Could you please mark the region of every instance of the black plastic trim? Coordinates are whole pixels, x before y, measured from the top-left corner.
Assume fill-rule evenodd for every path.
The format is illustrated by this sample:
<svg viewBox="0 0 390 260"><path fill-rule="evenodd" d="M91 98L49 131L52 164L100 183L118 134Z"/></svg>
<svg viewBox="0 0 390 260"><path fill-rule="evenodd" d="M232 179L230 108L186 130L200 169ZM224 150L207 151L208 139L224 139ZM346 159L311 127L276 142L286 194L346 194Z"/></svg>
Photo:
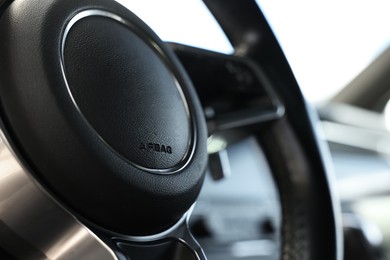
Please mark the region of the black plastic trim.
<svg viewBox="0 0 390 260"><path fill-rule="evenodd" d="M178 44L169 44L173 49L192 80L204 110L212 109L215 115L209 116L205 111L205 115L208 125L213 125L213 129L209 129L209 134L215 131L222 131L234 128L239 128L279 119L284 115L285 109L280 99L273 89L266 75L261 68L249 59L233 55L228 55ZM220 112L217 107L225 107ZM222 92L229 93L223 96Z"/></svg>

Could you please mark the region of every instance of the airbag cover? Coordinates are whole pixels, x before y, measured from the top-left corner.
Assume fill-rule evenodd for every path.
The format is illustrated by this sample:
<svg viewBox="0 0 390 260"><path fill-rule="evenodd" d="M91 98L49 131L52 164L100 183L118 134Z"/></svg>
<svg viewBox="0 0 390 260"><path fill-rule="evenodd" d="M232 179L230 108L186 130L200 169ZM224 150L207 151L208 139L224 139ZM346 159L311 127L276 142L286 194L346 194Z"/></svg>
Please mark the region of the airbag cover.
<svg viewBox="0 0 390 260"><path fill-rule="evenodd" d="M65 75L70 93L74 99L75 104L99 136L112 148L128 160L138 166L151 169L168 169L179 165L185 159L192 142L192 134L188 106L177 81L163 60L163 56L159 54L157 49L147 42L147 38L143 39L128 27L112 19L102 16L89 16L76 22L65 35L63 56L65 68Z"/></svg>

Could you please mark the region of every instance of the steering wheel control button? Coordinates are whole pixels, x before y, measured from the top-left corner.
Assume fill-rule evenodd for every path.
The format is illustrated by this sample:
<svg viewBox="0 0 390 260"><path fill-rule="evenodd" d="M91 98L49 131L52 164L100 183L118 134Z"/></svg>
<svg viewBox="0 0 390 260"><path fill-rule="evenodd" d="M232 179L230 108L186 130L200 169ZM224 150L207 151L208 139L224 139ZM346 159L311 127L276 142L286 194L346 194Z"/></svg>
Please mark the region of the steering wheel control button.
<svg viewBox="0 0 390 260"><path fill-rule="evenodd" d="M98 12L92 15L76 17L68 27L63 42L63 53L64 73L72 99L75 105L88 123L96 132L106 144L128 161L140 168L146 170L161 170L167 172L174 170L183 165L189 157L193 143L194 133L188 105L177 79L165 59L160 48L146 35L134 28L120 22L120 18L113 14L102 13Z"/></svg>

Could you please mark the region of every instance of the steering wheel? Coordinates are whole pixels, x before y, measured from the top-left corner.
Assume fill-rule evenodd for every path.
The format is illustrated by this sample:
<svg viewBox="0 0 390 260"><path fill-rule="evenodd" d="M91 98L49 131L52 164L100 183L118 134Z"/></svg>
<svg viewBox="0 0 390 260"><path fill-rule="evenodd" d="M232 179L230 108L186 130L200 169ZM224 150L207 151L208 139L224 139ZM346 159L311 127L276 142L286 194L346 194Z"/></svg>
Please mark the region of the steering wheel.
<svg viewBox="0 0 390 260"><path fill-rule="evenodd" d="M236 51L231 55L219 54L182 45L163 43L149 27L130 11L114 1L104 0L33 1L21 0L0 1L0 100L1 104L0 183L0 244L2 259L200 259L207 258L188 228L188 219L201 188L208 162L207 139L211 136L219 136L227 145L248 134L255 134L267 157L279 192L282 211L281 246L280 259L341 259L342 253L339 205L333 191L332 180L328 172L327 152L316 133L315 118L308 109L286 60L268 24L254 1L204 0L207 6L223 29ZM215 167L224 167L218 160L222 147L213 151ZM212 113L204 113L205 107L213 107Z"/></svg>

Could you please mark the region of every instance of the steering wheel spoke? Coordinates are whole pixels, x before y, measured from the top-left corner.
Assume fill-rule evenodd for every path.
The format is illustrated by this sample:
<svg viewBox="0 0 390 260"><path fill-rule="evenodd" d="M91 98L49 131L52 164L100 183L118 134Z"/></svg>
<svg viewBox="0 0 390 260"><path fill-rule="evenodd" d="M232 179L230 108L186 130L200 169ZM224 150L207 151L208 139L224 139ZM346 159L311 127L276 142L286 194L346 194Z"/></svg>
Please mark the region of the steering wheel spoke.
<svg viewBox="0 0 390 260"><path fill-rule="evenodd" d="M198 243L189 230L188 221L194 206L180 219L178 223L166 231L152 236L126 236L103 231L89 223L90 229L75 218L70 212L65 209L31 177L31 173L17 155L17 151L13 149L10 141L5 132L0 131L0 165L2 170L0 174L0 204L0 236L3 242L0 247L19 259L31 259L37 257L41 259L100 259L104 260L113 259L164 259L187 259L202 260L206 259L203 251ZM49 228L51 232L40 232Z"/></svg>
<svg viewBox="0 0 390 260"><path fill-rule="evenodd" d="M82 224L66 210L46 191L33 178L31 172L21 160L18 151L14 149L9 137L3 129L3 125L1 123L0 132L0 225L1 249L9 253L18 259L93 259L100 260L116 259L114 253L99 238L94 235Z"/></svg>
<svg viewBox="0 0 390 260"><path fill-rule="evenodd" d="M149 259L153 260L166 259L172 259L205 260L207 259L202 249L197 241L191 233L188 223L190 216L195 205L193 205L189 211L184 215L180 221L169 229L161 233L150 236L126 236L119 234L115 234L107 232L102 233L98 231L97 234L104 239L117 254L119 259Z"/></svg>

